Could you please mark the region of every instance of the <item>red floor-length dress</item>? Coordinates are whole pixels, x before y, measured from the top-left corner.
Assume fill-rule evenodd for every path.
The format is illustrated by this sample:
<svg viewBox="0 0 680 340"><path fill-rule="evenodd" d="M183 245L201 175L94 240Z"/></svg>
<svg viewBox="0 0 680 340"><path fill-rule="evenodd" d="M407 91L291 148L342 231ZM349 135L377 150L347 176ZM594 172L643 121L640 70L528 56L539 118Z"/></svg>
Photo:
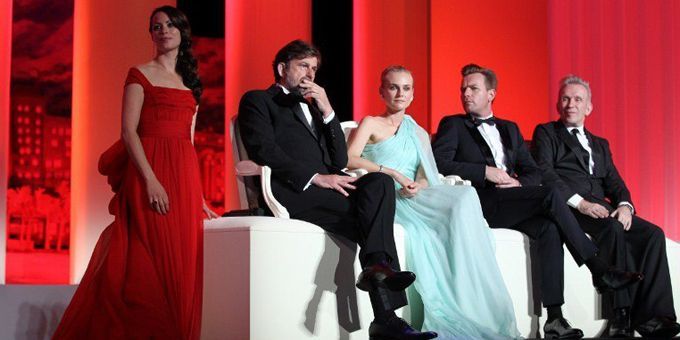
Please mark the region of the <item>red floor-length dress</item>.
<svg viewBox="0 0 680 340"><path fill-rule="evenodd" d="M202 302L203 243L202 232L202 196L197 157L190 137L192 120L196 105L191 91L153 86L137 68L131 68L125 84L139 84L143 87L144 99L138 130L145 154L156 176L167 192L169 200L169 213L163 216L152 210L147 195L144 182L120 141L100 156L99 171L106 176L116 194L110 204L109 209L116 220L104 230L96 246L85 274L54 335L54 339L199 339Z"/></svg>

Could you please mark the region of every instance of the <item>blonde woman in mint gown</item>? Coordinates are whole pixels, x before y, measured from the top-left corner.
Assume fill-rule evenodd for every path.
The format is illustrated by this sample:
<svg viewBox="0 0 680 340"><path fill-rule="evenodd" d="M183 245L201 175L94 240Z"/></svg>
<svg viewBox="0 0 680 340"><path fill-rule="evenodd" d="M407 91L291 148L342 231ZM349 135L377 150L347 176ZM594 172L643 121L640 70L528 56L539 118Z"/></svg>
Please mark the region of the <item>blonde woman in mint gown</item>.
<svg viewBox="0 0 680 340"><path fill-rule="evenodd" d="M436 331L441 339L494 339L519 337L512 302L496 262L494 238L486 225L476 191L471 186L452 186L440 184L427 133L405 111L413 99L413 78L408 70L400 66L391 66L384 70L381 76L380 94L387 108L381 116L366 117L351 137L348 150L350 168L364 168L370 172L382 171L394 178L397 195L395 222L403 226L407 235L406 259L409 267L418 277L414 287L422 298L424 309L423 329Z"/></svg>

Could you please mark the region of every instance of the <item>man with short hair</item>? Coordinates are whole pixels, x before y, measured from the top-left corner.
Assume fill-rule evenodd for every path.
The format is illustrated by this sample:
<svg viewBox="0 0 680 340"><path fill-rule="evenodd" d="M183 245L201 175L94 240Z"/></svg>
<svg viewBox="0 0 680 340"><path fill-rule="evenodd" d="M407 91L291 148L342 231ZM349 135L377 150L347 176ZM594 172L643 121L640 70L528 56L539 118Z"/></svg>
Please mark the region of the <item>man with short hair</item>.
<svg viewBox="0 0 680 340"><path fill-rule="evenodd" d="M466 114L448 116L442 119L432 143L434 155L440 172L445 175L458 175L470 181L477 190L484 216L491 228L507 228L517 230L529 236L536 242L539 258L531 258L539 263L542 301L548 312L548 318L544 327L545 336L556 338L582 338L583 332L579 329L571 327L562 314L564 274L563 269L563 243L565 243L578 265L586 264L601 289L620 289L642 278L636 273L625 272L609 267L596 256L597 249L583 232L557 190L547 186L540 186L541 172L531 156L516 123L495 117L491 107L496 95L497 79L495 73L490 69L471 64L462 68L460 98Z"/></svg>
<svg viewBox="0 0 680 340"><path fill-rule="evenodd" d="M288 210L291 217L313 223L332 233L346 237L360 245L359 258L364 269L359 276L357 288L368 291L375 317L369 328L369 336L382 339L430 339L436 337L435 332L418 332L394 314L394 310L407 304L404 289L415 280L415 274L400 270L393 234L395 208L395 193L393 179L382 173L371 173L357 179L348 176L342 172L348 161L347 148L342 130L324 89L313 81L320 64L321 54L316 48L300 39L289 43L278 52L273 63L275 84L265 90L250 91L243 95L239 107L238 124L248 156L257 163L272 167L272 192Z"/></svg>
<svg viewBox="0 0 680 340"><path fill-rule="evenodd" d="M626 289L615 291L611 299L613 315L609 316L609 337L632 337L634 328L645 337L671 337L680 332L680 326L676 321L669 270L667 260L664 233L659 227L635 215L630 193L614 164L607 140L594 135L584 127L586 117L592 113L591 89L588 83L575 75L564 77L560 83L557 105L560 120L536 126L533 137L533 154L543 173L543 183L558 188L564 200L568 204L583 230L590 235L600 249L598 256L611 265L641 272L646 277L643 281Z"/></svg>

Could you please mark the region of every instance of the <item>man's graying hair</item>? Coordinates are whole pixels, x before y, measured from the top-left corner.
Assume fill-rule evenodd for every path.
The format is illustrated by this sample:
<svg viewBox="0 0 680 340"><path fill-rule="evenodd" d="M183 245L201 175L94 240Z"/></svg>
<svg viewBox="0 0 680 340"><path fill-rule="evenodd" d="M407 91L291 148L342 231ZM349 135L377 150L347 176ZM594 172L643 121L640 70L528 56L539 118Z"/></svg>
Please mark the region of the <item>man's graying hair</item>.
<svg viewBox="0 0 680 340"><path fill-rule="evenodd" d="M586 89L588 97L587 100L590 101L592 97L591 89L588 82L581 78L573 74L569 74L560 80L559 87L558 96L560 96L564 88L568 85L581 85Z"/></svg>

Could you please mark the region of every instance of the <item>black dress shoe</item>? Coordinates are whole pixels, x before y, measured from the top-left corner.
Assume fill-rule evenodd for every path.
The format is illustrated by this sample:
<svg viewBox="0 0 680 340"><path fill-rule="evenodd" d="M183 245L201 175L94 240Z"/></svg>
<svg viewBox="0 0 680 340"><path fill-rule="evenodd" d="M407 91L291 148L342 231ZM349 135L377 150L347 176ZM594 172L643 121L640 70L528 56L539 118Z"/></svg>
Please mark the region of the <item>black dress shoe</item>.
<svg viewBox="0 0 680 340"><path fill-rule="evenodd" d="M637 332L641 335L646 338L672 338L680 332L680 326L677 322L670 318L666 317L655 317L650 320L636 327Z"/></svg>
<svg viewBox="0 0 680 340"><path fill-rule="evenodd" d="M595 287L597 291L601 294L609 290L616 290L624 288L633 283L641 281L644 277L643 274L636 272L630 272L622 271L614 268L610 268L599 278L594 280Z"/></svg>
<svg viewBox="0 0 680 340"><path fill-rule="evenodd" d="M567 320L561 317L559 317L547 322L544 326L544 339L580 339L583 337L583 333L580 329L571 327Z"/></svg>
<svg viewBox="0 0 680 340"><path fill-rule="evenodd" d="M384 322L380 322L374 319L369 328L369 340L425 340L432 339L437 337L437 333L429 331L424 332L420 332L411 327L407 322L402 319L395 316Z"/></svg>
<svg viewBox="0 0 680 340"><path fill-rule="evenodd" d="M613 338L631 338L634 336L632 328L630 326L630 316L628 308L616 308L614 312L614 316L612 320L609 320L608 325L608 337Z"/></svg>
<svg viewBox="0 0 680 340"><path fill-rule="evenodd" d="M359 275L356 285L357 288L364 291L372 291L379 287L383 287L393 291L402 291L414 282L416 277L414 273L407 271L394 271L386 262L379 262L381 263L364 268L362 272Z"/></svg>

